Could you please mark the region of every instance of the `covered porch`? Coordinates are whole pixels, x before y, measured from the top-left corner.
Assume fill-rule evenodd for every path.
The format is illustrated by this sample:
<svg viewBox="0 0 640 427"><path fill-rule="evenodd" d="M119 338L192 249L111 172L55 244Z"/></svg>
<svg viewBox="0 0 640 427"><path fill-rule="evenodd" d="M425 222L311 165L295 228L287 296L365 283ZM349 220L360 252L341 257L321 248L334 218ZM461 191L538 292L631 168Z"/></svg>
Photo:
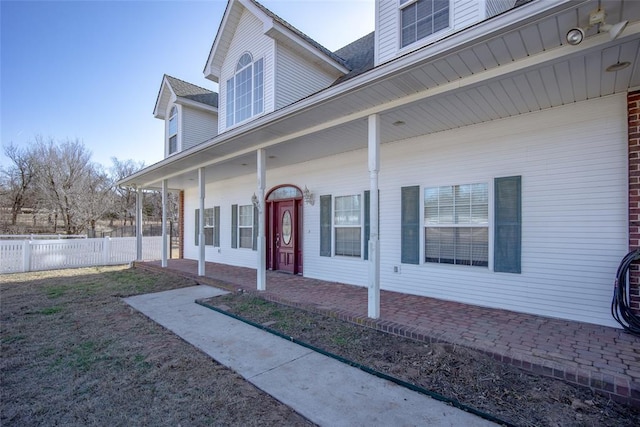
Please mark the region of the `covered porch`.
<svg viewBox="0 0 640 427"><path fill-rule="evenodd" d="M614 328L483 307L381 290L380 318L376 319L367 318L367 288L312 279L270 271L266 271L267 291L256 292L256 269L206 262L204 275L199 275L197 260L168 260L167 268L162 268L160 262L137 262L137 268L193 278L195 282L223 288L233 292L240 290L258 295L267 300L331 316L378 330L426 342L442 342L466 347L481 351L500 361L534 373L556 378L582 386L590 387L619 401L640 405L640 338Z"/></svg>

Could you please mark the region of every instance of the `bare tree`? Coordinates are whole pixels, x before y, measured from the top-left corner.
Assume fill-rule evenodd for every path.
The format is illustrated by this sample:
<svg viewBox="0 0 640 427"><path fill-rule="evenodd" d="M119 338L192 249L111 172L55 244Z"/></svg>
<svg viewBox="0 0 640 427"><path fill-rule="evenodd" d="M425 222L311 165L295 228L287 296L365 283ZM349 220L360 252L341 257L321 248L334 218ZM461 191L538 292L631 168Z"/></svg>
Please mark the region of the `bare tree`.
<svg viewBox="0 0 640 427"><path fill-rule="evenodd" d="M11 212L11 225L15 226L17 222L17 217L29 200L33 198L34 190L33 186L37 169L35 158L31 150L24 148L20 148L12 143L3 148L5 156L11 160L12 164L5 168L0 168L0 194L4 200L3 205L10 206Z"/></svg>
<svg viewBox="0 0 640 427"><path fill-rule="evenodd" d="M67 140L57 144L52 138L45 142L42 138L37 138L35 148L39 161L38 185L39 201L62 218L66 234L75 234L83 231L88 227L95 232L95 221L101 218L111 207L109 201L112 190L111 182L100 167L91 162L91 154L80 141Z"/></svg>
<svg viewBox="0 0 640 427"><path fill-rule="evenodd" d="M129 187L123 187L117 186L114 188L116 195L116 209L117 215L123 220L123 226L126 226L127 217L130 221L130 225L133 225L133 219L135 211L136 197L135 190ZM110 170L111 177L114 182L121 180L135 173L145 167L144 162L138 162L131 160L120 160L115 157L111 157L112 163Z"/></svg>

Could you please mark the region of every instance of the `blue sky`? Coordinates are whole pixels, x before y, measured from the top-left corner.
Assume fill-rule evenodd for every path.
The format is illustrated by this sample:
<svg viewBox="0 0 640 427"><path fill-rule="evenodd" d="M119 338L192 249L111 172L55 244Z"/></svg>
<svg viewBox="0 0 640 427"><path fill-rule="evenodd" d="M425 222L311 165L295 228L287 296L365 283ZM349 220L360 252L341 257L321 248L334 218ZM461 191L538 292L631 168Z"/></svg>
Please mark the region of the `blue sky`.
<svg viewBox="0 0 640 427"><path fill-rule="evenodd" d="M27 145L37 135L58 140L79 138L93 154L93 160L107 167L111 165L111 157L141 161L149 165L161 160L163 155L163 123L151 115L164 73L213 90L218 88L203 77L202 71L226 6L226 0L178 1L0 1L0 124L2 145L13 143L22 146ZM330 50L335 50L372 31L374 27L374 0L261 0L262 4ZM0 166L8 165L8 160L0 153Z"/></svg>

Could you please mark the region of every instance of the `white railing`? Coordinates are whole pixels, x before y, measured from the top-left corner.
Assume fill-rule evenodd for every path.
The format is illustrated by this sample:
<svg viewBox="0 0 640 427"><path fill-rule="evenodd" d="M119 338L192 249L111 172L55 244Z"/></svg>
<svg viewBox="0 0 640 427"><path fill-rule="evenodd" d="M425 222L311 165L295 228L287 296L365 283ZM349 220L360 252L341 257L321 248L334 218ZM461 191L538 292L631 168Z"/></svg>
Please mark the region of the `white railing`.
<svg viewBox="0 0 640 427"><path fill-rule="evenodd" d="M43 239L47 240L56 239L60 240L63 239L75 239L79 238L84 239L88 238L88 235L77 235L55 234L28 234L24 235L0 235L0 240L28 240Z"/></svg>
<svg viewBox="0 0 640 427"><path fill-rule="evenodd" d="M33 271L92 266L123 264L136 260L136 237L114 238L102 238L63 240L0 240L0 274ZM162 236L155 237L143 237L142 248L142 259L147 260L157 260L162 258Z"/></svg>

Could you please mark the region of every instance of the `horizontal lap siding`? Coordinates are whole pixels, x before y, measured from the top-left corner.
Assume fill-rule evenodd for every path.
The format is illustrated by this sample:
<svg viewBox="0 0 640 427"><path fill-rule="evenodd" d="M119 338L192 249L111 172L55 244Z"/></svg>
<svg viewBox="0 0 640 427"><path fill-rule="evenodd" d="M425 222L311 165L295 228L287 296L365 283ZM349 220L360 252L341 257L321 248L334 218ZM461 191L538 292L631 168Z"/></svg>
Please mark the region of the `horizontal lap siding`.
<svg viewBox="0 0 640 427"><path fill-rule="evenodd" d="M183 106L182 110L183 114L182 124L183 122L182 150L185 150L214 137L217 133L217 125L216 115L202 111L189 108Z"/></svg>
<svg viewBox="0 0 640 427"><path fill-rule="evenodd" d="M337 77L333 76L321 71L317 66L301 58L282 45L277 45L276 52L276 97L276 110L293 103L331 85Z"/></svg>
<svg viewBox="0 0 640 427"><path fill-rule="evenodd" d="M623 96L614 96L513 118L456 130L383 146L381 172L381 275L383 288L451 300L615 326L609 312L613 280L618 263L625 253L627 239L625 117ZM394 265L400 265L400 228L399 221L400 187L410 185L433 186L489 181L496 177L522 175L522 274L494 273L485 268L424 264L416 266L402 265L400 274L392 273Z"/></svg>
<svg viewBox="0 0 640 427"><path fill-rule="evenodd" d="M205 209L220 206L220 247L205 246L205 257L207 261L252 268L256 268L257 252L249 248L232 248L231 241L231 205L252 205L251 196L256 190L256 179L254 175L247 175L237 178L206 185L205 198ZM198 188L185 189L185 258L192 259L198 259L199 253L194 241L195 231L195 209L199 209Z"/></svg>

